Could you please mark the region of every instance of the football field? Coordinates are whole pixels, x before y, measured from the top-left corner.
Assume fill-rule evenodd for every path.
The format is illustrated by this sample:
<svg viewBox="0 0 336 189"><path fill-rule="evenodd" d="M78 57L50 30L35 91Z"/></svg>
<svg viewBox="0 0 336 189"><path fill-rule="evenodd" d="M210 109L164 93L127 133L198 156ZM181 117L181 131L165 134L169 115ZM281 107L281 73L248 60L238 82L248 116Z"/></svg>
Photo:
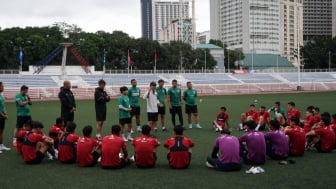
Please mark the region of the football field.
<svg viewBox="0 0 336 189"><path fill-rule="evenodd" d="M261 166L266 172L254 175L244 173L250 166L244 165L240 172L218 172L205 167L205 159L211 153L214 141L219 134L212 131L211 124L221 106L225 106L230 116L230 123L233 130L233 135L239 136L244 133L236 130L241 113L247 111L249 105L256 102L257 109L261 104L268 108L272 106L275 101L280 101L285 110L289 101L294 101L301 113L303 119L305 114L305 108L309 105L319 106L322 113L327 111L331 113L336 113L336 92L327 93L311 93L279 94L220 96L198 97L203 101L198 103L198 107L202 129L185 129L185 135L193 140L196 144L193 150L191 165L187 170L174 170L169 168L166 156L166 150L162 145L166 139L173 136L170 115L166 114L166 124L169 132L163 132L159 129L156 135L161 144L157 151L158 158L156 167L152 169L137 169L134 164L120 170L104 170L98 165L92 168L81 168L76 165L63 165L58 162L44 159L42 164L33 166L24 164L20 157L12 147L11 151L0 154L0 188L4 189L43 188L75 188L112 188L143 189L158 188L162 189L169 188L182 189L195 188L239 188L277 188L281 189L292 188L335 188L336 182L336 152L325 154L320 154L314 151L306 152L304 156L290 158L297 162L292 165L279 165L277 161L267 159L266 163ZM60 104L57 100L49 102L33 102L31 108L33 120L38 120L44 123L44 132L48 133L50 127L60 113ZM77 110L75 114L75 121L77 125L76 134L81 135L82 128L86 125L91 125L95 127L94 101L87 100L85 101L77 101ZM9 116L4 135L5 144L9 147L11 146L13 129L16 121L15 103L6 103ZM109 134L112 124L118 123L117 102L114 98L108 105L108 116L103 128L103 135ZM142 100L141 119L142 124L147 123L145 100ZM129 154L133 154L133 148L128 141L128 148ZM184 113L184 126L187 128L187 118ZM133 136L140 135L136 132Z"/></svg>

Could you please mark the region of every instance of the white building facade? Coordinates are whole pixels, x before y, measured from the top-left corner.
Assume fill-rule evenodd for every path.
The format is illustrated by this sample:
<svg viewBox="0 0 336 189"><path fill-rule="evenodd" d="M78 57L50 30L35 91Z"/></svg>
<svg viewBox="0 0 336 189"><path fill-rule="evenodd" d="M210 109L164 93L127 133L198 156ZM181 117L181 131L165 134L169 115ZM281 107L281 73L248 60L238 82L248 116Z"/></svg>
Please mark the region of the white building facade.
<svg viewBox="0 0 336 189"><path fill-rule="evenodd" d="M211 38L221 40L228 45L228 48L233 49L239 49L246 53L269 54L283 54L283 31L281 30L280 9L280 0L210 0L210 18Z"/></svg>
<svg viewBox="0 0 336 189"><path fill-rule="evenodd" d="M165 29L168 25L172 23L172 19L173 20L181 18L185 19L190 18L190 5L189 1L181 1L183 2L176 0L153 0L152 5L153 23L153 40L159 40L160 38L160 30Z"/></svg>

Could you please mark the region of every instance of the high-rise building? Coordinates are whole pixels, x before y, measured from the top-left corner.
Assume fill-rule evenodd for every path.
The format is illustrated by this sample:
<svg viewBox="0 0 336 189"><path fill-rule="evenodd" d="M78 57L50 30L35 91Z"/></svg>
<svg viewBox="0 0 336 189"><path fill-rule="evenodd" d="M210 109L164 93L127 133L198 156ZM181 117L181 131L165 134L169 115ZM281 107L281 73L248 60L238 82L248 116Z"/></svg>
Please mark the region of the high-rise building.
<svg viewBox="0 0 336 189"><path fill-rule="evenodd" d="M179 19L186 19L191 18L189 13L190 9L189 5L189 1L169 0L153 0L152 3L152 16L153 20L152 24L153 36L153 40L159 40L160 34L160 30L164 29L165 28L170 24L172 23L172 20Z"/></svg>
<svg viewBox="0 0 336 189"><path fill-rule="evenodd" d="M336 0L333 0L332 5L333 5L332 8L333 6L332 11L332 25L333 29L332 33L333 37L336 37Z"/></svg>
<svg viewBox="0 0 336 189"><path fill-rule="evenodd" d="M280 0L210 0L210 16L211 38L221 40L228 45L228 48L233 49L240 49L245 53L270 54L282 54L283 50L283 41L280 20Z"/></svg>
<svg viewBox="0 0 336 189"><path fill-rule="evenodd" d="M308 41L314 39L315 37L319 37L323 36L330 37L332 36L332 1L334 0L303 0L303 39L304 41Z"/></svg>
<svg viewBox="0 0 336 189"><path fill-rule="evenodd" d="M184 43L192 45L194 44L194 35L193 31L194 31L192 23L192 19L175 19L166 27L164 29L160 30L159 41L162 42L178 41L182 41Z"/></svg>
<svg viewBox="0 0 336 189"><path fill-rule="evenodd" d="M302 33L303 33L302 29L303 21L303 10L302 1L300 0L281 0L281 29L283 32L283 42L284 40L283 49L283 54L282 56L287 58L290 62L298 64L297 63L297 58L295 58L294 52L298 50L298 45L301 46L303 45L303 37Z"/></svg>
<svg viewBox="0 0 336 189"><path fill-rule="evenodd" d="M142 33L142 37L148 39L153 39L153 27L152 6L152 0L141 0L141 19Z"/></svg>

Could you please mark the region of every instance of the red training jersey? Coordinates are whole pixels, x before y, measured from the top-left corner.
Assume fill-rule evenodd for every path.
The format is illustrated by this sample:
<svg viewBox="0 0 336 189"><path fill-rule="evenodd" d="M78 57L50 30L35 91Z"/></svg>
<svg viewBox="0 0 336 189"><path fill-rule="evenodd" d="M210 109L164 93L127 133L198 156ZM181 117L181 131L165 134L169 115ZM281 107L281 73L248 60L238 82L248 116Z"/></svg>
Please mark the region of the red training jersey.
<svg viewBox="0 0 336 189"><path fill-rule="evenodd" d="M98 146L100 146L99 145L98 141L95 140L88 137L83 136L78 139L77 146L77 158L76 162L82 167L88 166L92 164L94 160L93 157L92 153L94 148Z"/></svg>
<svg viewBox="0 0 336 189"><path fill-rule="evenodd" d="M244 114L246 114L246 118L247 117L251 116L253 120L257 123L258 123L259 117L259 112L255 111L249 111Z"/></svg>
<svg viewBox="0 0 336 189"><path fill-rule="evenodd" d="M65 132L59 137L59 141L58 152L59 150L58 157L59 161L64 162L66 162L72 160L75 156L76 151L75 150L75 146L77 142L79 137L76 134L72 133Z"/></svg>
<svg viewBox="0 0 336 189"><path fill-rule="evenodd" d="M21 154L22 152L22 144L24 140L24 138L29 131L30 130L22 129L18 132L17 137L17 144L16 149L17 147L17 152Z"/></svg>
<svg viewBox="0 0 336 189"><path fill-rule="evenodd" d="M304 155L305 150L305 146L306 138L304 130L301 127L297 126L294 128L290 128L292 129L285 130L285 134L288 135L289 139L290 153L292 155L299 156Z"/></svg>
<svg viewBox="0 0 336 189"><path fill-rule="evenodd" d="M294 109L292 110L288 110L287 113L287 124L290 125L290 121L291 117L296 117L300 119L301 115L300 111L296 110L298 109Z"/></svg>
<svg viewBox="0 0 336 189"><path fill-rule="evenodd" d="M229 115L226 113L218 113L216 117L217 117L216 122L218 125L222 126L223 129L226 125L226 121L229 119Z"/></svg>
<svg viewBox="0 0 336 189"><path fill-rule="evenodd" d="M333 130L335 134L335 137L336 135L336 123L332 123L330 126ZM335 149L336 147L336 137L335 138Z"/></svg>
<svg viewBox="0 0 336 189"><path fill-rule="evenodd" d="M133 145L135 150L135 154L136 158L135 159L135 163L137 167L143 167L143 168L147 167L151 167L155 165L156 157L154 156L154 152L156 147L160 145L159 144L158 140L149 136L143 135L140 137L135 138L132 142L132 146Z"/></svg>
<svg viewBox="0 0 336 189"><path fill-rule="evenodd" d="M29 131L25 136L22 145L22 155L23 161L27 162L30 161L34 160L37 156L36 155L37 150L36 148L36 144L39 142L45 142L44 136L38 133L36 133Z"/></svg>
<svg viewBox="0 0 336 189"><path fill-rule="evenodd" d="M321 146L323 152L331 152L335 147L335 134L331 127L327 126L325 127L319 128L315 130L314 129L315 134L320 136Z"/></svg>
<svg viewBox="0 0 336 189"><path fill-rule="evenodd" d="M168 148L169 150L169 163L171 167L176 168L185 168L189 166L191 158L190 160L190 157L189 148L191 148L195 145L193 141L190 139L186 137L175 137L169 139L164 143L164 147Z"/></svg>
<svg viewBox="0 0 336 189"><path fill-rule="evenodd" d="M315 123L317 123L321 121L321 117L318 113L317 115L314 115L315 121Z"/></svg>
<svg viewBox="0 0 336 189"><path fill-rule="evenodd" d="M121 160L119 156L120 150L126 151L127 150L125 141L123 139L116 135L113 134L111 135L103 137L102 144L101 164L103 166L113 167L117 167L121 165Z"/></svg>
<svg viewBox="0 0 336 189"><path fill-rule="evenodd" d="M268 124L268 122L270 118L270 113L266 111L262 112L258 112L258 118L256 123L258 124L259 122L261 117L263 117L264 121L265 121L264 124Z"/></svg>
<svg viewBox="0 0 336 189"><path fill-rule="evenodd" d="M303 128L306 133L310 131L311 131L311 129L316 122L315 123L315 118L311 116L312 117L307 117L305 118L303 124L304 122L304 126Z"/></svg>
<svg viewBox="0 0 336 189"><path fill-rule="evenodd" d="M65 130L64 126L60 126L62 127L55 125L54 125L50 128L49 133L49 137L51 137L54 141L54 143L59 141L59 137L61 133L65 131Z"/></svg>

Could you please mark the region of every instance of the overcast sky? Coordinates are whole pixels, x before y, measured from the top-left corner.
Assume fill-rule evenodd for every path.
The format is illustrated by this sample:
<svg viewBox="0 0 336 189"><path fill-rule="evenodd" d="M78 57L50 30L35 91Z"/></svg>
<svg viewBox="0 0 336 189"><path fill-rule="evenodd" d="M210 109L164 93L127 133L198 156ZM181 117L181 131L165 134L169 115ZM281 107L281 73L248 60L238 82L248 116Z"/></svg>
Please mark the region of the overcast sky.
<svg viewBox="0 0 336 189"><path fill-rule="evenodd" d="M69 24L75 24L87 32L94 32L101 30L108 32L111 32L115 30L121 30L136 38L141 37L141 25L140 0L52 0L1 0L0 11L0 25L1 29L14 27L37 26L46 26L51 25L56 22L65 22ZM196 0L196 27L197 32L208 31L210 27L209 10L209 0Z"/></svg>

